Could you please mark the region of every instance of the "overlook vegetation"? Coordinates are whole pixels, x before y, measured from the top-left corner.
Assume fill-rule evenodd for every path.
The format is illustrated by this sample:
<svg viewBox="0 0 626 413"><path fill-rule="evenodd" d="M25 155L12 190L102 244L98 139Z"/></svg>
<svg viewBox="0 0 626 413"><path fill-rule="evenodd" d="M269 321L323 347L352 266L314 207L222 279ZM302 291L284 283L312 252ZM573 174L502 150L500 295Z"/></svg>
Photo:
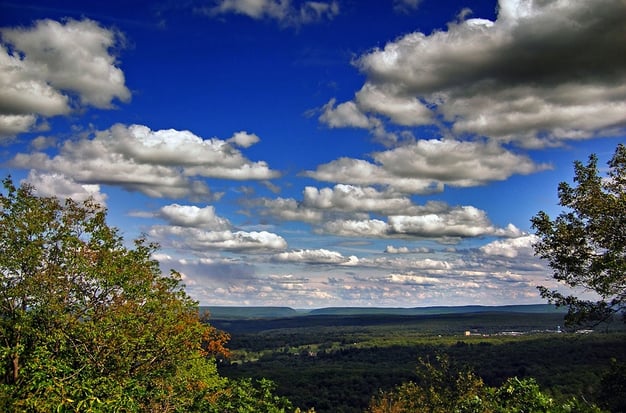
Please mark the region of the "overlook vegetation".
<svg viewBox="0 0 626 413"><path fill-rule="evenodd" d="M121 412L227 412L284 411L291 406L286 399L272 395L272 385L266 381L230 380L218 375L215 358L229 355L225 346L229 336L202 320L196 303L185 293L179 273L162 274L152 255L157 247L143 239L135 240L133 248L127 248L117 230L108 226L105 221L106 211L94 202L77 203L69 199L63 203L56 198L35 196L31 186L15 187L11 179L4 179L4 194L0 195L0 320L0 410L6 412Z"/></svg>

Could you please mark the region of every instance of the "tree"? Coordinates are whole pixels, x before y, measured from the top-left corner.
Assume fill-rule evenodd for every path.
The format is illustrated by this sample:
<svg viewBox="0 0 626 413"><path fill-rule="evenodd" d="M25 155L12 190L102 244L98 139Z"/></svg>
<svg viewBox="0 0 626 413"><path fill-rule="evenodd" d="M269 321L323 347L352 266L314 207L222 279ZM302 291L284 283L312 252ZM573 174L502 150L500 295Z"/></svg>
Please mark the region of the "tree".
<svg viewBox="0 0 626 413"><path fill-rule="evenodd" d="M598 407L573 398L561 403L555 401L543 393L533 378L518 379L514 377L507 379L500 387L488 387L482 380L470 370L460 370L450 364L448 358L439 356L436 365L422 359L417 371L418 381L403 383L390 391L382 392L371 400L367 413L446 413L450 412L465 413L602 413Z"/></svg>
<svg viewBox="0 0 626 413"><path fill-rule="evenodd" d="M590 156L586 166L578 160L574 164L574 187L563 181L558 186L559 205L567 209L553 220L542 210L531 219L532 225L540 239L534 246L536 254L547 261L552 269L554 279L571 287L595 292L599 296L596 301L582 299L573 295L566 296L557 291L542 286L538 287L542 296L558 306L568 306L569 310L566 319L567 325L587 323L595 324L612 319L615 314L621 314L625 323L626 277L626 146L619 144L612 158L608 163L609 169L606 178L600 177L597 165L598 159L594 153Z"/></svg>
<svg viewBox="0 0 626 413"><path fill-rule="evenodd" d="M617 361L616 359L612 359L611 364L609 369L602 378L598 398L600 400L600 404L612 412L626 412L626 363Z"/></svg>
<svg viewBox="0 0 626 413"><path fill-rule="evenodd" d="M398 413L421 412L437 413L458 412L469 413L484 412L484 405L487 395L487 389L482 379L469 370L460 370L451 364L447 356L437 356L435 364L421 358L417 370L417 380L403 383L390 392L382 392L371 400L367 413Z"/></svg>
<svg viewBox="0 0 626 413"><path fill-rule="evenodd" d="M179 273L163 275L152 256L157 247L142 238L135 240L133 248L127 248L117 230L106 224L106 210L91 200L79 203L69 199L63 203L56 198L35 196L33 188L25 184L17 188L8 177L3 181L5 194L0 194L0 367L0 411L156 411L160 412L205 410L227 389L228 381L218 375L212 353L224 353L228 336L206 323L199 314L197 304L185 293Z"/></svg>

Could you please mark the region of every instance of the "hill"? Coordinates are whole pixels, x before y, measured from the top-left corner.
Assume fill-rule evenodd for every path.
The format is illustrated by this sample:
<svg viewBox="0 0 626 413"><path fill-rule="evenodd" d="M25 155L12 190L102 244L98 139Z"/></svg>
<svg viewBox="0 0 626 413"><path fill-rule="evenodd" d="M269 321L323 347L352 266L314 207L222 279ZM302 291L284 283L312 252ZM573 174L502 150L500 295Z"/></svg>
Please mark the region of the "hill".
<svg viewBox="0 0 626 413"><path fill-rule="evenodd" d="M300 314L292 308L288 307L256 306L200 306L200 313L206 313L207 311L211 319L260 319L271 318L294 317Z"/></svg>
<svg viewBox="0 0 626 413"><path fill-rule="evenodd" d="M404 308L368 307L331 307L312 310L307 313L310 315L427 315L450 314L460 314L490 312L534 313L566 313L565 309L556 308L554 305L544 304L536 304L532 305L483 306L478 305L464 306L440 306L424 307Z"/></svg>
<svg viewBox="0 0 626 413"><path fill-rule="evenodd" d="M565 313L566 309L559 309L552 305L545 304L529 305L483 306L474 305L470 306L440 306L407 308L395 307L331 307L308 310L297 310L289 307L267 306L201 306L200 311L209 313L211 319L266 319L311 316L351 316L374 315L395 315L404 316L450 314L460 314L490 312L533 313Z"/></svg>

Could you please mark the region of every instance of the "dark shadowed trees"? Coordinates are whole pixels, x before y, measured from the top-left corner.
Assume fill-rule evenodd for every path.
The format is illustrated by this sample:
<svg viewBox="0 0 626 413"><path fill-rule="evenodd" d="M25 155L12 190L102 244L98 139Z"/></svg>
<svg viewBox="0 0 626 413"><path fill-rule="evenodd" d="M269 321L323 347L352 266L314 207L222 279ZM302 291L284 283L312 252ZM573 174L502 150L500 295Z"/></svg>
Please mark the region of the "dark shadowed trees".
<svg viewBox="0 0 626 413"><path fill-rule="evenodd" d="M515 377L507 379L500 387L492 387L485 385L481 378L468 369L461 370L451 365L447 358L439 356L435 363L422 360L418 366L416 381L406 382L389 391L380 393L372 399L366 413L447 413L451 412L464 413L602 413L599 408L574 398L559 403L543 393L533 378L519 379Z"/></svg>

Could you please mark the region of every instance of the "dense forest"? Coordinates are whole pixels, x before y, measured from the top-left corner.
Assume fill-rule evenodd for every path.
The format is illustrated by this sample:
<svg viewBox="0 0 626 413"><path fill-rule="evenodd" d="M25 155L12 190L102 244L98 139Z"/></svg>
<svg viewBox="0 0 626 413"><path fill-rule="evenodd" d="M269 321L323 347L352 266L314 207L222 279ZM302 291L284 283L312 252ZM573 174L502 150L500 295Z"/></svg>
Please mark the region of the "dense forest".
<svg viewBox="0 0 626 413"><path fill-rule="evenodd" d="M576 395L590 402L602 402L601 381L610 372L612 360L626 360L626 329L620 324L605 325L593 331L557 331L564 321L564 312L528 313L501 311L497 312L465 313L413 316L391 315L306 316L264 319L214 319L213 324L231 331L232 360L219 364L219 372L228 377L266 377L277 383L277 392L303 408L314 407L317 412L363 412L378 391L386 390L415 379L419 360L434 360L444 354L459 368L469 368L489 386L499 386L510 378L534 378L543 391L560 401Z"/></svg>

